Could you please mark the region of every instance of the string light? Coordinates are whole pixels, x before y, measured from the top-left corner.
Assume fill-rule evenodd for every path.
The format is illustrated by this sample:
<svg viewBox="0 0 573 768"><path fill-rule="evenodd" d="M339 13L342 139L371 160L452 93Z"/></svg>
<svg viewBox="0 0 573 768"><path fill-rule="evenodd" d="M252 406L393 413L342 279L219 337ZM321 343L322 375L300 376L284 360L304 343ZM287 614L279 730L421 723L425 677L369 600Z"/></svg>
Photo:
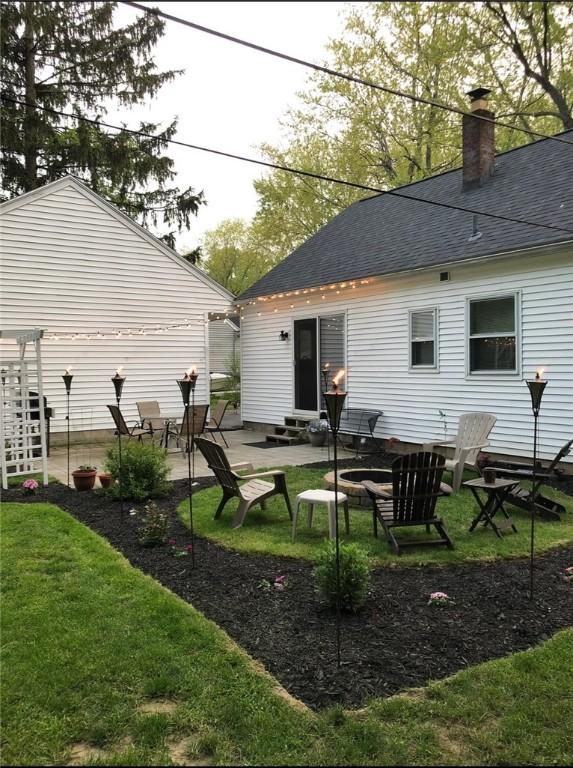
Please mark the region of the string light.
<svg viewBox="0 0 573 768"><path fill-rule="evenodd" d="M188 330L192 329L191 321L188 316L181 322L177 322L164 325L156 324L152 326L148 326L104 329L99 329L96 331L79 331L61 332L63 331L54 332L46 331L43 338L48 341L70 341L111 338L122 338L126 336L132 338L136 336L146 336L156 334L162 334L167 331L172 330ZM222 319L238 315L238 309L215 313L209 313L209 319L205 320L201 319L197 321L201 324L206 324L215 319Z"/></svg>

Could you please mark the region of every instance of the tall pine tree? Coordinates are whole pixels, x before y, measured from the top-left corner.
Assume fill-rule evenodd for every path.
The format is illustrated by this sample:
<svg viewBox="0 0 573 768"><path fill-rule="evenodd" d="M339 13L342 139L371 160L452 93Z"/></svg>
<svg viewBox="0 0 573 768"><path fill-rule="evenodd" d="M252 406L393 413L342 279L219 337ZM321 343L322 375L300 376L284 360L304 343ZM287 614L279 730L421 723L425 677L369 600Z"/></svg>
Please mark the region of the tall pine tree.
<svg viewBox="0 0 573 768"><path fill-rule="evenodd" d="M116 29L113 22L116 2L3 2L0 8L2 28L1 43L1 72L4 96L26 102L24 106L1 100L3 196L11 197L33 189L70 173L84 179L91 188L140 222L169 227L164 239L173 246L175 229L189 228L191 217L203 202L203 194L173 186L174 176L173 161L163 153L176 128L177 120L160 130L158 123L140 123L139 130L157 137L152 139L137 137L125 131L110 131L101 126L64 118L35 108L42 107L71 112L80 116L101 120L110 106L128 108L152 99L164 83L172 80L181 72L175 71L158 72L151 51L164 31L164 22L153 15L144 14L128 25Z"/></svg>

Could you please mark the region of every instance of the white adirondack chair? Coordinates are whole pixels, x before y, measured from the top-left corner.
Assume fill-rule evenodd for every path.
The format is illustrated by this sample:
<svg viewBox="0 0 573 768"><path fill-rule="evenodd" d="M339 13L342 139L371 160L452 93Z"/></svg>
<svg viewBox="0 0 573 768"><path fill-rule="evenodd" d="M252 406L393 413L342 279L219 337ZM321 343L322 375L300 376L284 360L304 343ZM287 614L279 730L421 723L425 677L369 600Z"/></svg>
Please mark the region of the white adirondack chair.
<svg viewBox="0 0 573 768"><path fill-rule="evenodd" d="M497 419L493 414L478 412L460 414L457 435L453 439L445 441L434 440L423 444L423 451L434 451L436 447L454 447L453 457L446 460L445 468L453 472L452 489L457 492L461 485L464 467L469 466L475 468L479 452L489 445L488 437Z"/></svg>

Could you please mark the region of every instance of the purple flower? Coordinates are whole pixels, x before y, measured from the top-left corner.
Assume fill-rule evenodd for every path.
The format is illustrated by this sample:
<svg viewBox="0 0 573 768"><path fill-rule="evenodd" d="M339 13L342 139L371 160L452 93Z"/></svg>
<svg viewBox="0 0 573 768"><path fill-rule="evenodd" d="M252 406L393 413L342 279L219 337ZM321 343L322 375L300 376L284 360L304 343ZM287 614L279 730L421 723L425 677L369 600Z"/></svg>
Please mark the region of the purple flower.
<svg viewBox="0 0 573 768"><path fill-rule="evenodd" d="M31 478L26 480L22 483L22 488L28 491L34 492L39 486L38 482Z"/></svg>
<svg viewBox="0 0 573 768"><path fill-rule="evenodd" d="M168 542L169 545L174 546L175 546L177 542L176 541L175 539L169 539Z"/></svg>
<svg viewBox="0 0 573 768"><path fill-rule="evenodd" d="M192 552L193 548L192 544L188 544L186 545L186 549L188 552Z"/></svg>
<svg viewBox="0 0 573 768"><path fill-rule="evenodd" d="M275 583L280 584L284 584L286 581L286 576L282 575L275 577Z"/></svg>

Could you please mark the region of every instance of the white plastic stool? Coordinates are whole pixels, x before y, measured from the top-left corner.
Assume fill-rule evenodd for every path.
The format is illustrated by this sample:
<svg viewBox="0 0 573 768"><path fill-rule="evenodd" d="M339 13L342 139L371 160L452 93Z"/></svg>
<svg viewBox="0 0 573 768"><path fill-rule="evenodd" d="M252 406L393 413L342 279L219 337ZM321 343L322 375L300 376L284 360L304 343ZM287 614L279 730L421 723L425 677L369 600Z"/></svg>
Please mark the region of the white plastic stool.
<svg viewBox="0 0 573 768"><path fill-rule="evenodd" d="M311 489L303 492L297 495L296 505L293 516L292 525L292 541L295 541L297 518L300 505L305 502L309 504L308 519L308 526L312 527L312 521L313 509L315 504L326 504L328 509L329 523L329 535L331 539L335 538L336 522L335 497L335 492L322 489ZM346 494L338 492L338 505L343 504L344 508L345 522L345 528L347 535L349 532L349 519L348 500Z"/></svg>

